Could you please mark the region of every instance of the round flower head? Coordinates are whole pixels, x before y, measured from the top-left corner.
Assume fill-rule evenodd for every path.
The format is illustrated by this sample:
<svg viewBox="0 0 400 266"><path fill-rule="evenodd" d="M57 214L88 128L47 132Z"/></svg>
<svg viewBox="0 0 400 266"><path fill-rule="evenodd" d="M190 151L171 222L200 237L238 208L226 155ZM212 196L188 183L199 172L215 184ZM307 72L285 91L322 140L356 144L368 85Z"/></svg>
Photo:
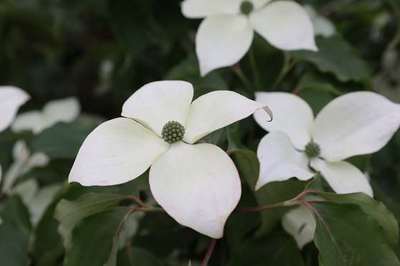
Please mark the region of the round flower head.
<svg viewBox="0 0 400 266"><path fill-rule="evenodd" d="M14 120L18 110L25 102L29 100L29 95L20 89L12 86L0 86L0 132L6 129Z"/></svg>
<svg viewBox="0 0 400 266"><path fill-rule="evenodd" d="M189 18L205 18L199 28L196 37L196 50L200 65L201 74L204 75L213 70L219 68L233 65L239 61L247 52L251 45L255 31L268 41L272 45L283 50L295 50L304 49L316 51L317 48L315 44L313 26L310 18L303 7L292 1L250 0L185 0L182 4L182 13Z"/></svg>
<svg viewBox="0 0 400 266"><path fill-rule="evenodd" d="M356 155L368 154L378 151L387 143L400 126L400 105L392 102L380 95L372 92L354 92L338 97L324 107L314 121L313 112L306 102L294 94L275 92L267 93L261 92L256 95L257 101L271 106L276 114L273 122L266 124L262 122L264 115L260 113L255 114L256 121L270 133L261 140L257 151L260 162L260 176L257 184L257 188L274 181L281 181L296 177L301 180L308 180L319 171L336 193L344 193L363 192L371 196L374 194L366 176L357 168L344 160Z"/></svg>
<svg viewBox="0 0 400 266"><path fill-rule="evenodd" d="M212 238L222 238L224 225L228 217L236 206L241 196L241 182L235 166L229 156L217 146L205 143L194 144L199 140L210 133L249 116L264 105L248 99L232 91L215 91L202 96L192 102L193 88L191 84L183 81L159 81L145 85L134 93L123 105L122 118L117 118L106 122L97 127L85 140L77 156L69 177L70 182L78 182L86 186L105 186L125 183L138 177L150 167L149 178L150 188L155 199L176 221Z"/></svg>

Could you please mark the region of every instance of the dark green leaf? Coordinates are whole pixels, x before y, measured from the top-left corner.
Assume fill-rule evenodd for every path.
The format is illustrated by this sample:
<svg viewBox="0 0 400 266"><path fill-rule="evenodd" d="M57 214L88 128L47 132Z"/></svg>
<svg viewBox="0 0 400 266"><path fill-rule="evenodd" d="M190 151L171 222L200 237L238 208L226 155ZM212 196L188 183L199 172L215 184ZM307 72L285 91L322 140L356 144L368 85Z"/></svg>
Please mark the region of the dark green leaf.
<svg viewBox="0 0 400 266"><path fill-rule="evenodd" d="M30 235L30 230L29 213L27 209L23 204L19 197L12 197L1 203L0 208L0 259L1 265L14 266L24 266L28 265L28 246Z"/></svg>
<svg viewBox="0 0 400 266"><path fill-rule="evenodd" d="M314 64L320 71L333 73L339 80L344 82L351 81L365 81L369 79L370 71L367 64L360 58L349 44L342 38L338 36L334 36L329 38L318 38L317 40L318 52L304 51L292 52L293 56L298 59L308 61Z"/></svg>
<svg viewBox="0 0 400 266"><path fill-rule="evenodd" d="M376 201L370 197L362 193L340 195L333 193L320 193L319 195L330 202L347 205L349 204L356 205L361 208L362 211L377 222L382 229L387 239L390 243L394 245L398 243L399 231L399 226L397 221L393 214L386 208L384 204Z"/></svg>
<svg viewBox="0 0 400 266"><path fill-rule="evenodd" d="M78 223L85 218L98 213L103 212L109 209L118 205L122 200L126 198L124 195L95 193L88 193L73 201L63 200L60 201L55 211L55 217L60 223L59 227L59 231L64 239L64 244L66 248L69 248L71 243L71 234L73 230Z"/></svg>
<svg viewBox="0 0 400 266"><path fill-rule="evenodd" d="M267 205L281 202L292 199L304 190L305 184L304 182L301 182L295 179L291 179L291 180L283 182L276 182L270 183L266 185L259 189L256 193L256 198L259 206ZM267 234L275 227L280 223L282 217L287 210L287 208L273 208L275 209L266 210L262 212L262 224L259 230L258 234Z"/></svg>
<svg viewBox="0 0 400 266"><path fill-rule="evenodd" d="M84 123L78 120L72 123L60 123L52 127L45 130L35 138L33 139L32 143L32 147L33 151L38 152L42 152L46 154L53 159L74 159L80 147L84 140L87 136L95 127L97 123Z"/></svg>
<svg viewBox="0 0 400 266"><path fill-rule="evenodd" d="M125 219L129 213L129 209L122 207L93 215L81 221L72 232L71 245L66 251L66 255L64 263L65 266L74 266L78 265L93 266L114 266L116 261L115 255L116 256L118 240L118 234L122 228Z"/></svg>
<svg viewBox="0 0 400 266"><path fill-rule="evenodd" d="M358 207L354 205L341 205L330 203L324 203L320 204L316 204L315 209L318 214L316 215L317 225L314 241L320 252L320 261L323 266L374 266L378 265L387 266L399 266L400 263L390 245L387 241L379 225L374 218L367 215Z"/></svg>

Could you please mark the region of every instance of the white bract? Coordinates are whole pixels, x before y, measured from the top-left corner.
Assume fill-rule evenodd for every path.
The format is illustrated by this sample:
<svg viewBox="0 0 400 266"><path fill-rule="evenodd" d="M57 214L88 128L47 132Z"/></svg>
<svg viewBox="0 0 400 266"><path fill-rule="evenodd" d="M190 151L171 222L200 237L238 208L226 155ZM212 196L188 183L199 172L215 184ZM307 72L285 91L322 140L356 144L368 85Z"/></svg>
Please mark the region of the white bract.
<svg viewBox="0 0 400 266"><path fill-rule="evenodd" d="M16 116L18 110L24 103L28 101L30 97L27 93L20 89L16 87L12 86L0 86L0 132L6 129L12 123ZM2 178L2 169L0 165L0 181Z"/></svg>
<svg viewBox="0 0 400 266"><path fill-rule="evenodd" d="M0 132L4 130L12 123L16 116L18 110L25 102L29 100L29 95L21 89L11 86L0 86Z"/></svg>
<svg viewBox="0 0 400 266"><path fill-rule="evenodd" d="M305 6L306 11L310 17L313 24L314 32L316 36L320 35L324 37L329 37L333 36L336 32L336 30L335 26L330 20L323 16L319 15L313 7L309 5Z"/></svg>
<svg viewBox="0 0 400 266"><path fill-rule="evenodd" d="M33 155L24 141L17 141L13 148L13 157L14 161L13 162L5 174L5 178L3 186L4 191L10 192L18 177L19 177L27 173L31 170L37 167L44 167L49 164L50 159L46 154L42 153L33 153Z"/></svg>
<svg viewBox="0 0 400 266"><path fill-rule="evenodd" d="M196 50L199 61L201 74L204 76L209 72L218 68L234 65L246 54L250 47L254 36L254 30L268 41L271 45L283 50L296 50L303 49L317 51L314 38L313 25L305 9L295 2L291 1L249 0L185 0L182 4L182 13L189 18L205 18L199 28L196 37Z"/></svg>
<svg viewBox="0 0 400 266"><path fill-rule="evenodd" d="M66 123L74 121L78 117L80 113L80 106L78 100L75 98L65 98L67 99L56 100L48 102L44 107L42 111L31 111L18 115L12 126L12 130L15 132L27 131L31 131L36 134L40 133L45 129L49 128L60 122L64 122Z"/></svg>
<svg viewBox="0 0 400 266"><path fill-rule="evenodd" d="M267 93L261 92L256 95L257 101L270 106L274 112L274 120L269 124L262 123L265 114L256 112L255 117L256 121L270 133L261 140L257 151L260 162L260 174L257 184L257 189L272 181L282 181L295 177L301 180L308 180L318 172L322 175L336 193L343 193L364 192L372 197L373 193L366 176L357 168L344 160L356 155L370 154L379 150L387 143L400 126L400 104L394 103L381 95L371 92L359 92L349 93L335 99L322 109L315 120L311 109L307 103L299 97L290 93L276 92Z"/></svg>
<svg viewBox="0 0 400 266"><path fill-rule="evenodd" d="M299 248L301 249L307 244L313 240L316 228L316 221L312 212L312 211L301 205L300 207L290 210L282 217L282 226L284 230L294 237Z"/></svg>
<svg viewBox="0 0 400 266"><path fill-rule="evenodd" d="M124 103L122 113L123 118L117 118L106 122L97 127L85 140L77 156L69 177L69 182L77 182L86 186L105 186L121 184L137 178L151 166L149 174L150 188L155 199L171 217L181 224L192 228L203 234L215 238L222 238L224 225L229 215L237 205L241 195L241 182L236 168L229 156L217 146L205 143L194 144L199 140L210 133L249 116L264 105L248 99L232 91L215 91L202 96L192 102L193 88L191 84L183 81L158 81L146 85L139 89Z"/></svg>

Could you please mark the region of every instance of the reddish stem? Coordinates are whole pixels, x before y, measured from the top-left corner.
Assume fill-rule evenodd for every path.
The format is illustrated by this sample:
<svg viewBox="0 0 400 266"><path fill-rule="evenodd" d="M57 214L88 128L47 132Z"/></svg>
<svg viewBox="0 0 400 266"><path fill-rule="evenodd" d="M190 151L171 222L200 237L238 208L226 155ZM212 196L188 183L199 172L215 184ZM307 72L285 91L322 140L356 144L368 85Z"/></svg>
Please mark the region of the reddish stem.
<svg viewBox="0 0 400 266"><path fill-rule="evenodd" d="M206 253L201 263L201 266L207 266L210 259L212 255L216 245L217 241L216 239L212 239L209 245Z"/></svg>

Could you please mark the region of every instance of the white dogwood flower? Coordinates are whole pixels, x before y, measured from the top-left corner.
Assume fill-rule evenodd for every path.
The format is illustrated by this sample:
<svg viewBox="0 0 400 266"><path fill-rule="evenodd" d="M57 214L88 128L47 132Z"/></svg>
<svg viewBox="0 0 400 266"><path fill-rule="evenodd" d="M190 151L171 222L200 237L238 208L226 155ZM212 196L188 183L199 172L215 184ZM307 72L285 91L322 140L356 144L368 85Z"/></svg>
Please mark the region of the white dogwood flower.
<svg viewBox="0 0 400 266"><path fill-rule="evenodd" d="M308 104L298 96L289 93L277 92L268 93L264 92L257 93L256 98L258 102L269 105L274 111L274 120L269 124L261 123L264 116L262 113L255 113L255 120L270 133L261 140L257 151L260 162L260 175L257 184L257 188L274 181L281 181L296 177L301 180L307 180L314 176L319 171L336 193L344 193L363 192L371 196L373 192L365 175L357 168L344 160L356 155L370 154L379 150L387 143L400 126L400 104L394 103L379 94L364 91L351 93L338 97L325 106L314 120L313 113Z"/></svg>
<svg viewBox="0 0 400 266"><path fill-rule="evenodd" d="M27 130L37 134L48 128L53 126L59 122L64 122L66 123L74 121L80 114L80 106L78 100L74 97L58 100L54 100L47 103L44 107L42 111L31 111L23 113L17 116L12 126L12 130L15 132L19 132Z"/></svg>
<svg viewBox="0 0 400 266"><path fill-rule="evenodd" d="M217 146L205 143L194 144L199 140L210 133L249 116L265 106L231 91L215 91L202 96L192 102L193 88L191 84L183 81L160 81L147 84L138 90L123 104L122 117L105 122L96 128L85 140L78 154L69 176L69 182L77 182L86 186L105 186L121 184L133 180L150 168L149 176L150 188L155 199L176 221L212 238L222 238L224 225L228 217L236 206L241 196L241 182L236 168L229 156Z"/></svg>
<svg viewBox="0 0 400 266"><path fill-rule="evenodd" d="M317 49L314 38L313 26L311 20L303 7L295 2L289 1L254 0L185 0L182 4L182 13L189 18L205 18L202 22L198 30L196 37L196 50L199 61L201 74L205 75L212 70L223 67L234 65L246 54L250 47L254 36L254 31L259 34L275 47L284 50L296 50L303 49L316 51Z"/></svg>
<svg viewBox="0 0 400 266"><path fill-rule="evenodd" d="M4 130L12 123L16 116L18 110L25 102L29 100L29 97L27 93L20 89L12 86L0 86L0 132Z"/></svg>

